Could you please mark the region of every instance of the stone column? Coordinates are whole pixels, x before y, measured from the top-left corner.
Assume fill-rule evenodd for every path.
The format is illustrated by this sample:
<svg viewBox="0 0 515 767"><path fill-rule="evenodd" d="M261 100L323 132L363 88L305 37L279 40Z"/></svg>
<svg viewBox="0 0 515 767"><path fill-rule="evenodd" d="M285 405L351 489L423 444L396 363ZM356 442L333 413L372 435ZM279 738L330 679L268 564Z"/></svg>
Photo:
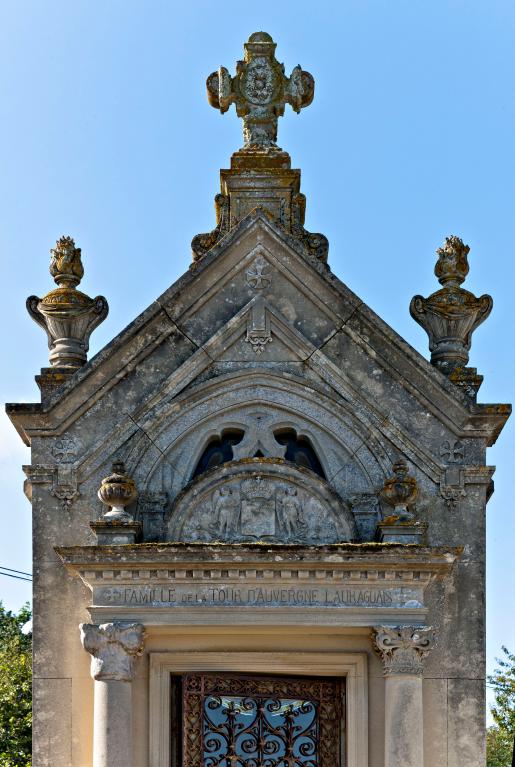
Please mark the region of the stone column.
<svg viewBox="0 0 515 767"><path fill-rule="evenodd" d="M434 645L435 631L431 628L416 628L409 625L399 627L376 627L373 631L373 643L383 662L385 678L385 767L423 767L424 762L423 747L423 710L422 687L423 660Z"/></svg>
<svg viewBox="0 0 515 767"><path fill-rule="evenodd" d="M142 624L113 623L99 624L80 624L81 640L84 647L92 656L91 663L91 674L95 681L94 698L94 730L93 767L132 767L132 681L134 674L134 660L143 651L144 631Z"/></svg>

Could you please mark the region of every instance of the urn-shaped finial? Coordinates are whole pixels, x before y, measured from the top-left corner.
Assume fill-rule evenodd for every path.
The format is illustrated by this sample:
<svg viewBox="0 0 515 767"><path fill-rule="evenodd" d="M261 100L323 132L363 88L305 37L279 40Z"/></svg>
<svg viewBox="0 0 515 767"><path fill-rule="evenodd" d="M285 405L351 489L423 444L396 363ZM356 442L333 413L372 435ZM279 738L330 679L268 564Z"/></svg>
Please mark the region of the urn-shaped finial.
<svg viewBox="0 0 515 767"><path fill-rule="evenodd" d="M461 284L468 274L469 268L467 257L470 249L459 237L453 235L446 238L444 246L437 250L438 259L434 270L442 288L427 298L418 295L413 298L410 305L410 314L428 333L432 364L439 368L444 374L457 381L472 376L471 369L463 368L468 363L472 333L490 314L493 304L492 298L487 294L477 298L470 292L462 288Z"/></svg>
<svg viewBox="0 0 515 767"><path fill-rule="evenodd" d="M58 286L75 287L79 284L84 274L84 270L81 259L81 249L76 247L73 238L67 236L63 236L56 242L56 246L50 250L52 256L49 271L54 280Z"/></svg>
<svg viewBox="0 0 515 767"><path fill-rule="evenodd" d="M115 462L112 466L112 473L102 480L98 495L103 504L110 508L104 515L104 519L132 522L132 517L124 508L136 500L138 494L134 480L127 475L123 462Z"/></svg>
<svg viewBox="0 0 515 767"><path fill-rule="evenodd" d="M393 477L386 480L380 494L382 500L389 505L393 507L395 515L402 521L414 520L414 516L408 507L414 503L418 495L418 491L416 479L408 475L408 468L405 460L399 459L393 464Z"/></svg>
<svg viewBox="0 0 515 767"><path fill-rule="evenodd" d="M82 278L84 271L81 260L81 249L76 247L73 238L64 235L56 242L56 246L50 251L52 256L49 270L58 287L51 291L41 299L36 296L30 296L27 300L27 309L32 318L46 331L50 352L49 359L52 366L72 369L80 367L86 362L90 336L93 330L104 320L108 313L108 303L102 295L92 299L76 289Z"/></svg>
<svg viewBox="0 0 515 767"><path fill-rule="evenodd" d="M452 235L446 238L444 246L438 248L436 252L438 256L434 271L441 285L460 285L465 279L469 271L468 261L467 257L470 250L469 246L464 244L460 238L454 235Z"/></svg>

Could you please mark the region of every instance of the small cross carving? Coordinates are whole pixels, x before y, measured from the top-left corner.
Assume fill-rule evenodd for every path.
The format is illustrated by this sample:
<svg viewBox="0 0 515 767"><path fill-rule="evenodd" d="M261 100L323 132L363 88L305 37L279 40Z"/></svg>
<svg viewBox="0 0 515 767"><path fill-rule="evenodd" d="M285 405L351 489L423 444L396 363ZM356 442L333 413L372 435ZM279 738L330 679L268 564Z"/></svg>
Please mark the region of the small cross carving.
<svg viewBox="0 0 515 767"><path fill-rule="evenodd" d="M235 103L237 115L243 119L243 130L246 149L264 149L276 147L278 117L284 114L285 106L288 102L297 113L312 102L314 93L314 79L310 73L303 70L299 65L294 68L289 78L285 76L284 64L279 63L275 57L276 44L270 35L264 32L257 32L252 34L244 45L244 61L237 61L236 76L232 78L226 67L221 67L206 79L208 102L222 113L226 112L232 103Z"/></svg>
<svg viewBox="0 0 515 767"><path fill-rule="evenodd" d="M57 440L52 449L52 453L55 459L59 463L72 463L77 454L77 447L72 438L64 437Z"/></svg>
<svg viewBox="0 0 515 767"><path fill-rule="evenodd" d="M463 444L459 441L453 441L452 443L447 439L442 445L440 449L440 455L449 463L455 463L464 458L464 448Z"/></svg>
<svg viewBox="0 0 515 767"><path fill-rule="evenodd" d="M272 282L270 274L266 271L269 264L262 256L258 256L250 266L246 273L246 279L247 283L252 289L259 290L267 288Z"/></svg>

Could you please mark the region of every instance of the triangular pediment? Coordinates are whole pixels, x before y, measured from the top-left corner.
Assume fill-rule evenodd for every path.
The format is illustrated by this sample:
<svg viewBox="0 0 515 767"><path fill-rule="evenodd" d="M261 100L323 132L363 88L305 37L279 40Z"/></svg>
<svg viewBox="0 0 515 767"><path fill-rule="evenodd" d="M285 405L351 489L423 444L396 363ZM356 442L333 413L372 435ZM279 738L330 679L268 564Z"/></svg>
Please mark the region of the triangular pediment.
<svg viewBox="0 0 515 767"><path fill-rule="evenodd" d="M171 421L185 408L196 401L207 400L224 392L239 379L242 386L246 383L248 390L258 392L264 388L287 385L292 390L309 387L312 398L338 403L338 411L358 424L357 431L371 440L373 433L392 444L434 481L438 481L442 467L441 462L406 430L391 411L388 400L381 401L368 399L336 364L298 331L274 308L256 297L247 304L176 370L155 396L147 398L132 412L129 420L122 418L115 428L96 439L94 447L80 464L81 477L85 478L93 474L99 466L108 461L116 448L130 441L139 429L151 443L155 443L162 451L166 447L159 442L163 424ZM269 344L261 337L263 351L258 353L247 339L252 325L252 316L256 310L263 316L269 335Z"/></svg>
<svg viewBox="0 0 515 767"><path fill-rule="evenodd" d="M507 416L469 403L461 393L366 306L321 263L309 255L259 210L248 215L231 233L172 286L66 384L46 409L37 405L13 406L8 412L26 441L32 435L61 435L95 406L107 405L113 425L137 418L142 409L150 408L163 399L184 391L213 361L245 364L309 362L312 369L318 368L325 384L356 401L356 408L375 409L391 421L394 403L389 401L388 388L379 379L394 381L421 408L458 436L467 433L492 440ZM409 433L409 425L403 424L398 431Z"/></svg>

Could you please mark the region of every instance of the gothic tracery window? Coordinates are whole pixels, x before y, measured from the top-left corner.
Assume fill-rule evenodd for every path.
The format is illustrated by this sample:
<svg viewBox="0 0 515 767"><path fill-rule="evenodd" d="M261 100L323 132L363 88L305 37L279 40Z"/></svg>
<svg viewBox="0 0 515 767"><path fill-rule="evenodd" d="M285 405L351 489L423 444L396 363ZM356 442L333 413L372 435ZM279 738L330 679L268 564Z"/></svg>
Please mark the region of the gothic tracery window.
<svg viewBox="0 0 515 767"><path fill-rule="evenodd" d="M284 459L302 467L309 469L325 479L325 472L315 450L307 437L298 435L294 428L284 428L274 431L273 436L278 445L285 446ZM211 438L202 453L193 472L192 479L217 466L221 465L234 459L233 447L241 442L245 436L245 431L238 429L225 429L218 435ZM254 458L279 457L283 454L272 455L259 449L248 456Z"/></svg>
<svg viewBox="0 0 515 767"><path fill-rule="evenodd" d="M298 436L294 429L283 429L274 432L275 439L282 445L287 445L285 459L299 466L310 469L320 476L325 479L325 473L318 457L311 443L307 437Z"/></svg>
<svg viewBox="0 0 515 767"><path fill-rule="evenodd" d="M199 476L210 469L234 459L232 447L243 440L244 433L242 430L232 429L223 430L220 436L215 436L209 441L200 458L193 473L192 478Z"/></svg>

